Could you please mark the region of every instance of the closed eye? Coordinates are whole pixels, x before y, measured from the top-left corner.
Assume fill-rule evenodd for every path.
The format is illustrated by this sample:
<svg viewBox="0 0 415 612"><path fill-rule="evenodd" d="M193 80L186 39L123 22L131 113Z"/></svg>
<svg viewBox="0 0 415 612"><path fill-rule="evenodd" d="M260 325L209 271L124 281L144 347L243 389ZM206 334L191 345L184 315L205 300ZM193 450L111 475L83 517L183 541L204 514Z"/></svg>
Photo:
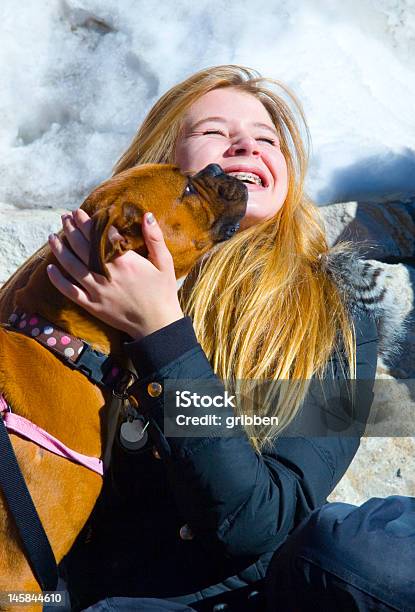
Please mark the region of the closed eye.
<svg viewBox="0 0 415 612"><path fill-rule="evenodd" d="M202 133L205 134L212 134L217 133L222 135L225 136L225 134L219 130L209 130Z"/></svg>
<svg viewBox="0 0 415 612"><path fill-rule="evenodd" d="M257 139L259 140L263 140L271 144L271 145L275 145L278 143L275 140L262 137L262 138Z"/></svg>
<svg viewBox="0 0 415 612"><path fill-rule="evenodd" d="M261 137L256 140L262 140L272 145L276 145L278 143L275 140L264 137ZM218 130L209 130L202 133L205 134L214 134L216 133L225 136L225 135L222 131Z"/></svg>

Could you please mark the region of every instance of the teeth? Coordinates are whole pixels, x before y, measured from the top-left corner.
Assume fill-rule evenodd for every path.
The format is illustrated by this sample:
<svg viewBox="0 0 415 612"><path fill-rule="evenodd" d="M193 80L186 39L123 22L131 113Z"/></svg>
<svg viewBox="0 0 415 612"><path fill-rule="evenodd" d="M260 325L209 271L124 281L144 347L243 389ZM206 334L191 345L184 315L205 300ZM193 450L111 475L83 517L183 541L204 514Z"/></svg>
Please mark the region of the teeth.
<svg viewBox="0 0 415 612"><path fill-rule="evenodd" d="M237 172L228 172L227 174L236 178L242 181L247 181L251 183L255 183L262 186L262 182L261 178L257 175L250 172L239 172L235 171Z"/></svg>

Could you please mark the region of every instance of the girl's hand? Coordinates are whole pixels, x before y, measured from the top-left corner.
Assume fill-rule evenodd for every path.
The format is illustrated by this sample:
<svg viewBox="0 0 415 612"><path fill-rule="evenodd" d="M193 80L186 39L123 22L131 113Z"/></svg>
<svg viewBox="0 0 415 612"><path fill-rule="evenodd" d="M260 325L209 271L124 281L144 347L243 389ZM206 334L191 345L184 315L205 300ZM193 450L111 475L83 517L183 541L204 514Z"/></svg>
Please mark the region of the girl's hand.
<svg viewBox="0 0 415 612"><path fill-rule="evenodd" d="M62 216L63 229L72 251L55 235L49 235L49 244L53 253L64 270L75 280L77 284L71 282L64 277L57 266L51 264L47 268L48 277L54 286L65 296L105 323L128 334L135 339L139 339L179 319L184 317L178 300L176 280L172 255L166 246L162 232L157 222L149 223L148 219L154 218L150 212L144 216L142 231L149 254L147 259L132 251L128 251L107 264L111 277L110 282L103 276L88 270L89 252L89 239L92 222L86 211L80 209ZM110 237L120 237L114 226L110 231Z"/></svg>

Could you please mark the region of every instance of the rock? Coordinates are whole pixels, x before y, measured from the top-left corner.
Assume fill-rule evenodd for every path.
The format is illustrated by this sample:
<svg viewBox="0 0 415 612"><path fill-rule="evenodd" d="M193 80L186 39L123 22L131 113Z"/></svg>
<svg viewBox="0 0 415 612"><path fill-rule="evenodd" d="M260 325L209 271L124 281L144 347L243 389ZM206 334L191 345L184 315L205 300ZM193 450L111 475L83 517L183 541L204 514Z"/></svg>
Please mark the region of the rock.
<svg viewBox="0 0 415 612"><path fill-rule="evenodd" d="M61 209L46 209L41 210L31 209L18 209L14 207L0 204L0 285L4 283L19 266L42 245L46 242L48 235L61 229L60 215L68 211Z"/></svg>
<svg viewBox="0 0 415 612"><path fill-rule="evenodd" d="M415 437L392 438L363 438L360 448L346 474L329 497L329 501L342 501L359 505L371 497L385 497L391 495L400 495L415 496ZM396 476L398 471L401 476Z"/></svg>
<svg viewBox="0 0 415 612"><path fill-rule="evenodd" d="M415 260L415 200L406 203L396 202L390 202L380 205L373 203L352 202L332 204L319 209L325 222L328 241L332 245L341 240L350 240L357 243L364 243L367 247L367 258L382 260L386 258L390 261L411 258Z"/></svg>

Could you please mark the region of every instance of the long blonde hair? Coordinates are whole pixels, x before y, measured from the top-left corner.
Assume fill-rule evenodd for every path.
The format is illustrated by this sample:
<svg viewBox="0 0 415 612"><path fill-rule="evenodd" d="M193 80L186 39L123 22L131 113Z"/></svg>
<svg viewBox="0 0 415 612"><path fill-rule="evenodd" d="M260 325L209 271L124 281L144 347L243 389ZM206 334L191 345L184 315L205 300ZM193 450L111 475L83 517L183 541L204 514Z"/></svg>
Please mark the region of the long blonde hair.
<svg viewBox="0 0 415 612"><path fill-rule="evenodd" d="M211 90L224 87L232 87L255 96L266 108L277 130L288 169L288 192L284 204L275 216L236 234L231 240L216 246L194 267L179 291L179 299L184 313L191 316L197 337L216 374L242 398L236 409L237 414L278 416L278 423L260 429L245 425L245 430L254 448L260 453L293 418L302 405L312 377L323 378L329 358L335 350L340 355L342 345L352 380L356 375L354 329L340 291L321 263L321 257L329 251L323 223L318 209L303 192L308 159L308 150L302 140L309 144L309 133L301 105L291 91L279 81L263 77L253 69L237 65L220 65L199 71L166 92L149 111L130 145L114 166L114 175L135 165L146 163L174 163L175 146L187 109L200 97ZM41 249L19 271L19 278L12 279L3 287L10 290L26 269L26 279L34 259L42 255ZM261 382L270 383L265 398L263 392L259 403L252 400ZM347 250L348 243L335 247Z"/></svg>

